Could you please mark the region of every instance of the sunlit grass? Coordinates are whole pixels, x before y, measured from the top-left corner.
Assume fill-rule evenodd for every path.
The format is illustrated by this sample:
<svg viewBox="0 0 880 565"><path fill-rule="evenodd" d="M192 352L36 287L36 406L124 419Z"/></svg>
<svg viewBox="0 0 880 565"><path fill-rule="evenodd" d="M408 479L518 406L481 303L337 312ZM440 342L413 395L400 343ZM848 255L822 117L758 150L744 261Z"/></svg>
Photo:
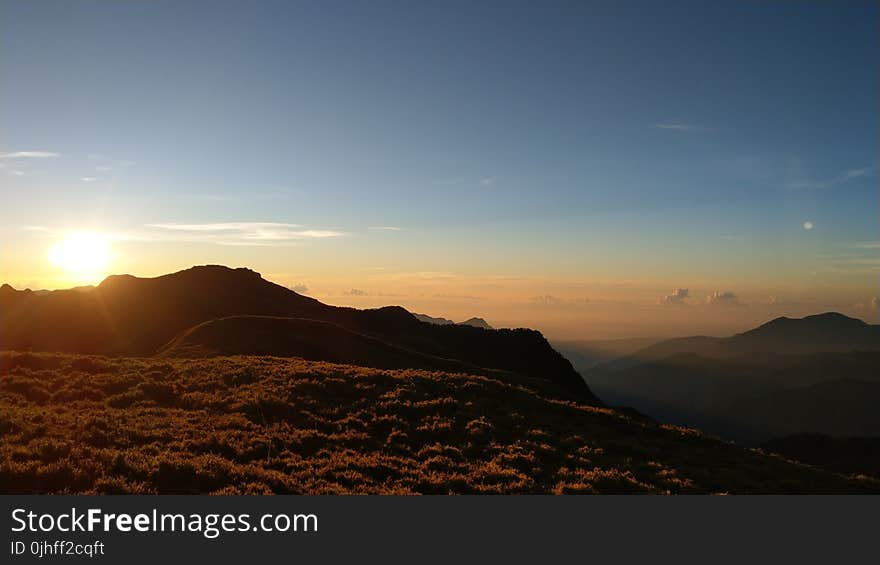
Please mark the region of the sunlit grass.
<svg viewBox="0 0 880 565"><path fill-rule="evenodd" d="M524 380L516 385L484 377L410 370L387 371L290 359L246 357L193 360L120 359L49 354L0 353L0 488L3 492L61 493L561 493L858 492L877 488L877 482L844 478L708 438L690 430L634 419L608 409L583 406L555 398L542 382Z"/></svg>

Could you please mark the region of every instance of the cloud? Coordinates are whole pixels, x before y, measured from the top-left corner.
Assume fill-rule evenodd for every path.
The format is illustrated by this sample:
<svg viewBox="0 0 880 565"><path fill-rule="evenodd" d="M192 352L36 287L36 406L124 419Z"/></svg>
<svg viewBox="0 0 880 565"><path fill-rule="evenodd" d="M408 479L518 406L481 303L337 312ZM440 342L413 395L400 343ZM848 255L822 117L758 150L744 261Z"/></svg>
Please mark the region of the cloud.
<svg viewBox="0 0 880 565"><path fill-rule="evenodd" d="M654 127L658 129L679 131L684 132L700 132L707 131L705 128L681 122L664 122L654 124Z"/></svg>
<svg viewBox="0 0 880 565"><path fill-rule="evenodd" d="M854 245L854 247L861 249L880 249L880 242L861 242Z"/></svg>
<svg viewBox="0 0 880 565"><path fill-rule="evenodd" d="M729 291L717 292L717 291L707 297L705 302L709 305L738 305L739 303L738 297L733 292Z"/></svg>
<svg viewBox="0 0 880 565"><path fill-rule="evenodd" d="M403 228L395 226L372 226L368 228L371 230L398 231L402 231L404 229Z"/></svg>
<svg viewBox="0 0 880 565"><path fill-rule="evenodd" d="M806 231L811 231L814 227L814 223L810 221L805 221L803 224L803 229Z"/></svg>
<svg viewBox="0 0 880 565"><path fill-rule="evenodd" d="M665 296L663 300L664 304L683 304L686 299L690 297L689 294L689 290L686 288L678 288L673 290L671 294Z"/></svg>
<svg viewBox="0 0 880 565"><path fill-rule="evenodd" d="M97 180L96 177L83 177L79 179L83 182L91 182Z"/></svg>
<svg viewBox="0 0 880 565"><path fill-rule="evenodd" d="M15 176L22 176L24 175L23 171L8 167L7 165L1 162L0 163L0 169L2 169L8 171L10 175L11 174Z"/></svg>
<svg viewBox="0 0 880 565"><path fill-rule="evenodd" d="M870 176L874 173L874 168L869 166L870 167L866 167L851 169L845 172L842 176L842 178L847 179L855 179Z"/></svg>
<svg viewBox="0 0 880 565"><path fill-rule="evenodd" d="M548 294L536 296L531 299L532 302L536 304L547 305L580 304L590 303L588 298L566 298Z"/></svg>
<svg viewBox="0 0 880 565"><path fill-rule="evenodd" d="M797 178L785 184L787 188L797 190L824 189L831 188L855 180L869 177L875 175L875 167L871 166L855 168L844 171L835 177L821 181L817 181L809 178L803 171L801 166L797 165L793 174Z"/></svg>
<svg viewBox="0 0 880 565"><path fill-rule="evenodd" d="M483 186L489 187L493 186L496 182L496 177L485 177L480 180L480 184Z"/></svg>
<svg viewBox="0 0 880 565"><path fill-rule="evenodd" d="M370 294L369 293L363 290L354 288L351 288L350 290L343 293L343 294L351 296L367 296Z"/></svg>
<svg viewBox="0 0 880 565"><path fill-rule="evenodd" d="M344 236L345 232L334 230L303 229L303 225L286 223L266 222L223 222L219 223L187 224L167 223L146 224L147 228L173 234L173 238L181 238L186 241L203 241L226 245L280 245L301 240L334 238Z"/></svg>
<svg viewBox="0 0 880 565"><path fill-rule="evenodd" d="M104 237L113 241L146 242L183 242L206 243L230 246L284 246L311 239L321 239L345 236L344 232L333 230L302 229L301 225L295 224L260 222L230 222L228 223L196 224L145 224L144 229L103 233ZM21 228L28 231L58 234L64 233L68 230L44 226L29 225Z"/></svg>
<svg viewBox="0 0 880 565"><path fill-rule="evenodd" d="M304 283L300 282L290 287L293 291L298 293L301 294L307 294L309 290L308 287Z"/></svg>
<svg viewBox="0 0 880 565"><path fill-rule="evenodd" d="M20 151L16 152L0 153L0 159L45 158L52 158L61 156L58 153L42 151Z"/></svg>
<svg viewBox="0 0 880 565"><path fill-rule="evenodd" d="M566 301L562 298L548 294L534 297L532 301L538 304L551 305L563 304Z"/></svg>

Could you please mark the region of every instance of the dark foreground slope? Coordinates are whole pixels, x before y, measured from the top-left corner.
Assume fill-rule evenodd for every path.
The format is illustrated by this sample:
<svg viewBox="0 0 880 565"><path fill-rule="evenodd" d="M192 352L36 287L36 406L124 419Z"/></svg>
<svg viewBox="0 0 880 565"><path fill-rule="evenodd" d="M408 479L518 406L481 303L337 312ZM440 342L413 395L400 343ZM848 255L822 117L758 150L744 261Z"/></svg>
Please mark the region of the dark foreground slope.
<svg viewBox="0 0 880 565"><path fill-rule="evenodd" d="M762 449L821 468L840 473L866 475L880 479L880 437L860 437L838 438L816 434L799 434L776 439L762 444Z"/></svg>
<svg viewBox="0 0 880 565"><path fill-rule="evenodd" d="M63 352L128 356L148 356L154 354L179 334L199 324L220 318L245 315L300 318L332 323L356 333L376 338L387 344L428 355L489 369L505 370L552 381L565 387L579 400L599 404L580 376L566 359L552 348L539 332L527 329L491 330L463 325L440 326L422 322L400 306L366 310L330 306L265 280L255 271L211 265L197 267L154 278L139 278L128 275L112 276L90 291L66 290L41 293L18 291L6 285L0 287L0 349Z"/></svg>
<svg viewBox="0 0 880 565"><path fill-rule="evenodd" d="M411 370L389 371L267 357L212 358L200 360L111 358L49 354L1 353L0 358L0 488L5 493L88 492L111 493L529 493L876 492L877 481L847 478L709 438L693 430L657 424L605 409L564 401L562 389L543 380L521 378L504 381L485 377Z"/></svg>

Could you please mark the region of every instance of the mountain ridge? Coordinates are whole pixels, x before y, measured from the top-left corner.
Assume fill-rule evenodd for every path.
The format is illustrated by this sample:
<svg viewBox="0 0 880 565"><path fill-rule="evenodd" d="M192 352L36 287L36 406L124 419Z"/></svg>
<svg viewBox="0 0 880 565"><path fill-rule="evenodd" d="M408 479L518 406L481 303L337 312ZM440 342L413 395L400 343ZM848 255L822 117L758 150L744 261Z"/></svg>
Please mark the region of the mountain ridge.
<svg viewBox="0 0 880 565"><path fill-rule="evenodd" d="M631 366L635 363L650 360L658 360L682 353L688 353L710 358L731 358L739 356L770 353L775 354L805 354L821 352L842 352L857 349L880 350L880 327L837 312L826 312L801 318L778 317L750 330L727 337L693 336L668 339L646 347L609 363L616 368Z"/></svg>
<svg viewBox="0 0 880 565"><path fill-rule="evenodd" d="M0 321L4 329L0 349L68 352L73 353L136 356L152 356L181 332L207 321L233 316L273 316L311 319L335 324L353 332L376 338L388 344L434 357L455 360L482 368L514 372L555 382L568 389L577 399L594 404L601 403L566 359L552 348L539 331L520 328L489 331L460 324L442 326L423 323L400 305L364 310L328 305L267 280L251 269L204 265L152 278L143 278L130 275L111 275L89 292L60 290L41 295L25 291L5 290L0 298Z"/></svg>

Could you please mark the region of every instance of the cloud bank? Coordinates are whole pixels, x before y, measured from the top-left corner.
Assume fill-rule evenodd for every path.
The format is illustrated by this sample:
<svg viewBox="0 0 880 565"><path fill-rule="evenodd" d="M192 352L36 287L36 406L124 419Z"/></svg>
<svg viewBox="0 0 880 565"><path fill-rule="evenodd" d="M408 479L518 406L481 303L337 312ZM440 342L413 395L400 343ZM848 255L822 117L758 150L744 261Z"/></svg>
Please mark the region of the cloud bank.
<svg viewBox="0 0 880 565"><path fill-rule="evenodd" d="M739 300L735 293L730 291L719 292L717 291L707 297L705 302L709 305L739 305Z"/></svg>
<svg viewBox="0 0 880 565"><path fill-rule="evenodd" d="M686 288L677 288L670 294L665 296L663 300L664 304L683 304L686 299L689 298L689 290Z"/></svg>

